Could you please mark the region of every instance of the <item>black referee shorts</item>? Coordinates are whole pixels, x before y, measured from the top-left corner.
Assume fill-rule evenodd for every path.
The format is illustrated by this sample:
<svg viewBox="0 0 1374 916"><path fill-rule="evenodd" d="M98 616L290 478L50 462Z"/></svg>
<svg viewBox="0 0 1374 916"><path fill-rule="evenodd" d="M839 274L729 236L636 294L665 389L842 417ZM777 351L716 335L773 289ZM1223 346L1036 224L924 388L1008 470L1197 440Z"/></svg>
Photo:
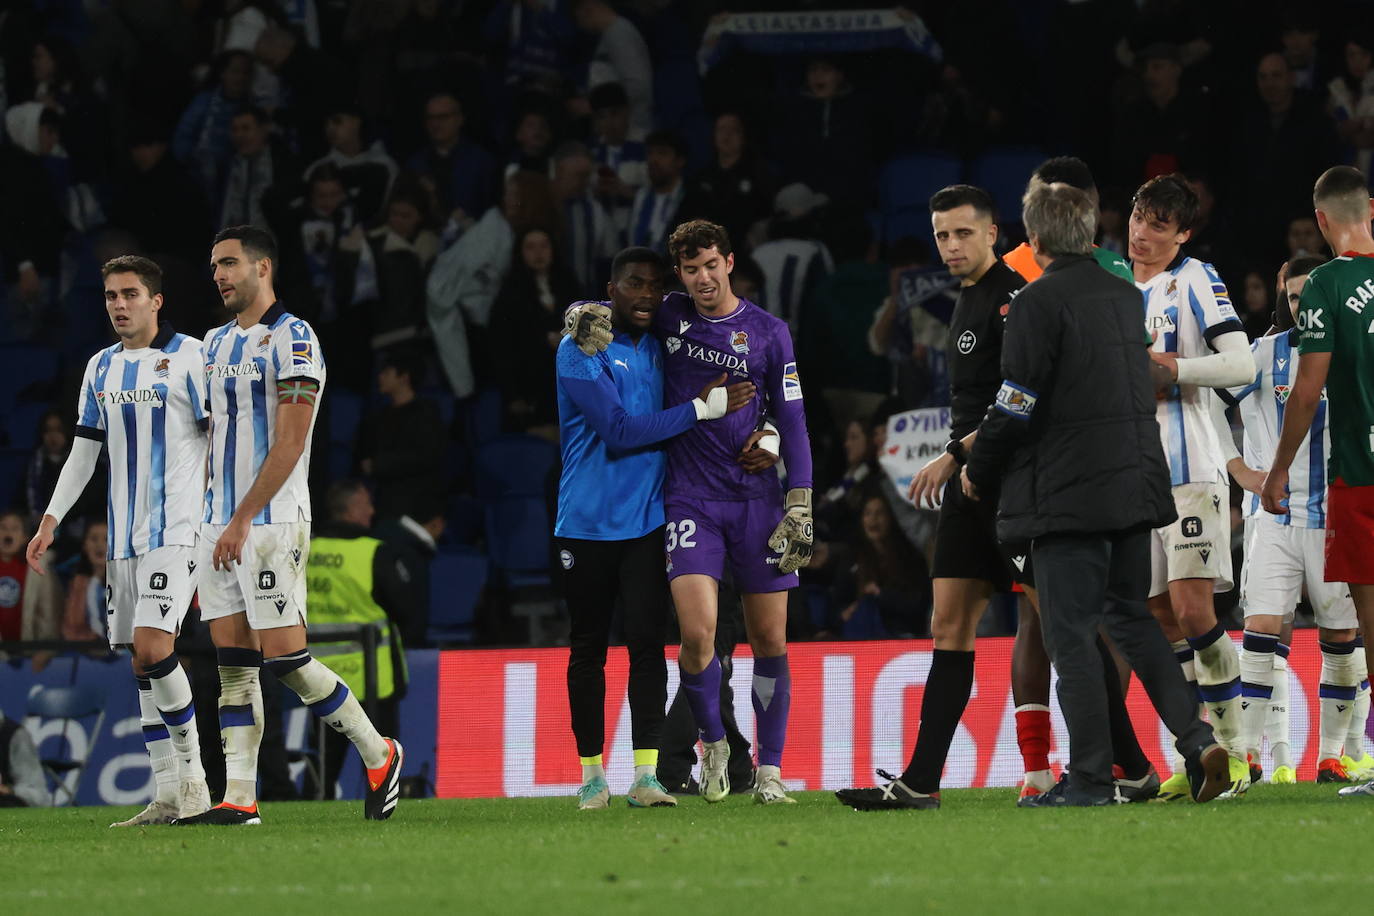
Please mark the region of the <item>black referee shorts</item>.
<svg viewBox="0 0 1374 916"><path fill-rule="evenodd" d="M934 554L931 570L932 578L976 579L991 582L998 592L1010 591L1012 581L1033 587L1034 581L1030 558L1030 545L1024 542L1000 543L996 535L997 494L990 494L977 501L971 500L963 495L959 476L954 476L948 481L944 489L936 532Z"/></svg>

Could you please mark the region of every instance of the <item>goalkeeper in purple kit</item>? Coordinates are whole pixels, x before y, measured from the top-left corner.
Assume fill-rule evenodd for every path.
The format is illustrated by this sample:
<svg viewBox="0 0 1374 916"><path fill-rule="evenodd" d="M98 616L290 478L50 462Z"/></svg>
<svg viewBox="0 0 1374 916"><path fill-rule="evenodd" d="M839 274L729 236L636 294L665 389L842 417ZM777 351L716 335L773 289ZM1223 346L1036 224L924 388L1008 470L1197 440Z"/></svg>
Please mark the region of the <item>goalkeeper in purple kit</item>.
<svg viewBox="0 0 1374 916"><path fill-rule="evenodd" d="M791 693L786 644L787 591L799 584L796 571L809 561L812 548L812 462L792 341L786 323L731 292L729 274L735 265L727 232L713 223L697 219L680 225L669 238L668 251L687 294L669 293L654 316L654 332L665 344L665 403L689 390L694 398L704 384L727 372L731 382L753 381L760 393L754 402L712 424L696 426L669 442L665 498L668 574L682 637L679 661L681 680L703 741L701 793L708 802L721 802L729 793L727 770L729 752L719 706L721 669L714 647L719 581L727 565L742 596L747 633L754 659L753 702L756 717L758 768L753 795L759 804L790 803L780 772ZM777 474L753 472L739 460L740 445L762 428L766 417L776 426L788 482L785 494ZM580 345L599 346L606 329L595 305L571 309L567 323Z"/></svg>

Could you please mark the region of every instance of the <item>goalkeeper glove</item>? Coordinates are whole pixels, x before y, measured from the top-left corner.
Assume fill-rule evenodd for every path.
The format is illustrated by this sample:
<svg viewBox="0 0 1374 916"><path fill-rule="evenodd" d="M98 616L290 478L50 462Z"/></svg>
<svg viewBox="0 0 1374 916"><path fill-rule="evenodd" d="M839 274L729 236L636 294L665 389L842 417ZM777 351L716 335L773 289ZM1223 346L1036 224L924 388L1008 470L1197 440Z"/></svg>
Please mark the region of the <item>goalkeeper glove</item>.
<svg viewBox="0 0 1374 916"><path fill-rule="evenodd" d="M812 490L808 488L793 488L788 491L785 503L785 514L768 540L769 548L780 555L778 569L781 574L789 574L807 565L812 555L814 532L812 512Z"/></svg>
<svg viewBox="0 0 1374 916"><path fill-rule="evenodd" d="M612 339L611 309L596 302L583 302L568 309L565 313L563 335L571 337L582 352L588 356L594 356L608 347Z"/></svg>
<svg viewBox="0 0 1374 916"><path fill-rule="evenodd" d="M727 412L728 400L728 395L725 387L715 387L709 390L705 399L698 397L691 402L695 410L698 421L714 420L724 416Z"/></svg>

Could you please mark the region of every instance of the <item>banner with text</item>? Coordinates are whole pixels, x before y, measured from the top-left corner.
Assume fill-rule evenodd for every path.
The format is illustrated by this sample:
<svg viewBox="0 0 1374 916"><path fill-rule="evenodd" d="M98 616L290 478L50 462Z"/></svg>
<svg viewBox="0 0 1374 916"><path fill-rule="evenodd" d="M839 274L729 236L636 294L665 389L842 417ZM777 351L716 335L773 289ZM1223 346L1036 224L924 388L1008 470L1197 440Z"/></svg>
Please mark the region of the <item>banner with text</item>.
<svg viewBox="0 0 1374 916"><path fill-rule="evenodd" d="M436 791L440 797L575 795L580 765L570 729L566 684L567 649L445 651L440 658ZM923 689L934 649L929 640L793 644L789 649L794 694L782 773L796 791L873 785L878 767L897 773L904 767L915 738ZM1011 638L979 640L973 695L951 749L943 783L946 788L1017 785L1022 777L1022 762L1017 748L1010 682ZM1314 778L1318 718L1317 694L1320 660L1314 629L1295 632L1290 671L1290 746L1302 779ZM627 696L628 661L623 648L612 648L606 668L607 775L613 791L625 791L631 782L633 764ZM1128 704L1143 746L1163 774L1169 772L1171 740L1138 683L1134 683ZM752 660L743 645L735 657L735 711L742 734L752 739L755 719L750 698ZM1057 703L1052 699L1055 747L1051 763L1061 768L1068 742ZM669 664L669 698L677 691L677 666ZM1265 772L1272 767L1266 750Z"/></svg>
<svg viewBox="0 0 1374 916"><path fill-rule="evenodd" d="M950 433L950 409L946 407L931 407L893 414L888 421L886 442L879 456L879 463L891 480L899 493L905 494L914 475L928 462L944 452Z"/></svg>
<svg viewBox="0 0 1374 916"><path fill-rule="evenodd" d="M795 54L812 55L830 55L892 49L920 54L938 62L943 56L942 49L919 16L908 10L900 9L826 10L722 14L713 19L706 31L698 55L698 66L704 74L732 51L739 50L769 55Z"/></svg>

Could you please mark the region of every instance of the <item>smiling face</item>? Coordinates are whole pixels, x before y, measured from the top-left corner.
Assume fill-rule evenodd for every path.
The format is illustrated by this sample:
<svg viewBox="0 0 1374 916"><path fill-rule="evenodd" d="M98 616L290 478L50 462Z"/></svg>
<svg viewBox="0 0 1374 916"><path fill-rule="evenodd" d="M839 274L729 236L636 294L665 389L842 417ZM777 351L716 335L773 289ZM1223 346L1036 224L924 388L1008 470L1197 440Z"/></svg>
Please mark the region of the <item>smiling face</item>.
<svg viewBox="0 0 1374 916"><path fill-rule="evenodd" d="M252 260L246 254L239 239L227 239L216 244L212 250L212 278L221 296L226 309L237 315L248 309L257 298L262 284L266 281L270 263L267 259Z"/></svg>
<svg viewBox="0 0 1374 916"><path fill-rule="evenodd" d="M160 294L150 295L147 288L135 272L110 273L104 284L104 293L107 313L116 333L127 347L138 349L147 346L156 332L158 312L162 306L163 298Z"/></svg>
<svg viewBox="0 0 1374 916"><path fill-rule="evenodd" d="M734 265L733 253L722 256L715 245L699 250L695 257L680 259L676 268L678 277L698 308L705 313L730 307L733 296L729 277Z"/></svg>
<svg viewBox="0 0 1374 916"><path fill-rule="evenodd" d="M663 294L663 276L661 267L655 263L647 261L629 263L622 266L619 276L607 285L608 294L611 301L616 327L641 331L648 331Z"/></svg>

